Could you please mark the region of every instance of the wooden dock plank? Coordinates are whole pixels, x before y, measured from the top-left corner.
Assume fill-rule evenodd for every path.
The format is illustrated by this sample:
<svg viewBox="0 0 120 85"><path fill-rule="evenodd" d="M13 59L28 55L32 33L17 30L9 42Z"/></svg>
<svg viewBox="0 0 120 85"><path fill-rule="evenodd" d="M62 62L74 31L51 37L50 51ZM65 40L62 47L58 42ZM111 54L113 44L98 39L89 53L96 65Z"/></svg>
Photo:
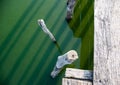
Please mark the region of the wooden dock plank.
<svg viewBox="0 0 120 85"><path fill-rule="evenodd" d="M93 72L90 70L86 70L76 69L70 68L66 68L65 78L66 77L73 78L82 79L93 80Z"/></svg>
<svg viewBox="0 0 120 85"><path fill-rule="evenodd" d="M62 81L62 85L92 85L92 82L91 81L79 80L73 79L63 78Z"/></svg>
<svg viewBox="0 0 120 85"><path fill-rule="evenodd" d="M94 45L94 79L93 84L96 85L120 85L120 0L95 0L95 6L94 10L95 10L94 16L95 20L94 19L95 25L95 32L94 37L95 35L94 42L95 40Z"/></svg>
<svg viewBox="0 0 120 85"><path fill-rule="evenodd" d="M85 70L70 68L66 68L65 76L66 77L62 79L62 85L92 85L93 76L93 72L90 70Z"/></svg>

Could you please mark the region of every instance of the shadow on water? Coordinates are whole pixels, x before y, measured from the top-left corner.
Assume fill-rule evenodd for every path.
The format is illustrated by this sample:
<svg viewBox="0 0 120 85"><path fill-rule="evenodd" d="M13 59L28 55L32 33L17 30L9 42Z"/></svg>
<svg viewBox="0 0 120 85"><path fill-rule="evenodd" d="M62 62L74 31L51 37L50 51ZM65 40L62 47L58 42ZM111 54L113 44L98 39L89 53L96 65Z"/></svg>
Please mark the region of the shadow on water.
<svg viewBox="0 0 120 85"><path fill-rule="evenodd" d="M34 71L30 77L27 82L27 85L32 85L36 79L37 79L40 72L44 64L45 63L46 63L45 57L42 57L39 62ZM46 58L48 61L47 57L50 56L51 53L54 48L52 47L55 46L50 44L48 47L48 49L43 52L46 52L42 55L40 56L46 56ZM59 27L59 31L58 29L56 37L57 36L59 36L62 31ZM56 52L53 56L53 57L56 56L57 56L58 52ZM43 82L43 80L41 80L45 78L42 78L40 81L41 82ZM65 25L64 24L63 22L61 26ZM51 60L54 61L55 57L54 59ZM54 44L54 43L53 42L53 44ZM40 67L41 67L41 68L40 69ZM44 73L45 73L45 72L44 71Z"/></svg>
<svg viewBox="0 0 120 85"><path fill-rule="evenodd" d="M39 46L39 48L35 54L31 62L29 64L25 70L21 78L20 78L20 80L18 80L18 85L21 85L22 82L26 77L28 72L29 72L29 70L31 69L31 67L37 57L37 58L40 52L42 47L43 48L43 45L46 42L46 39L48 36L46 36L46 38L44 38L44 40L41 42L41 45ZM60 52L60 54L63 52L61 50L59 44L57 42L54 45L52 45L51 44L49 46L53 46L56 45L56 47L58 48L58 51ZM55 22L59 21L59 19L60 17L59 16L64 12L64 10L61 11L60 15L59 14ZM47 17L47 16L50 16L50 14L49 13L50 11L48 12L48 15L44 18L49 19L49 17ZM56 26L56 23L52 26L53 29ZM40 62L44 60L44 57L41 60ZM52 49L53 47L49 48L49 49ZM55 29L51 30L54 31ZM53 8L56 6L52 7ZM53 10L51 10L53 12ZM49 52L48 50L47 52ZM55 5L56 5L56 2ZM46 52L46 49L45 52ZM38 67L39 68L40 66ZM31 81L31 82L33 82ZM58 2L57 2L58 3ZM37 76L37 75L36 75ZM36 78L35 78L36 79ZM31 83L32 84L32 83Z"/></svg>
<svg viewBox="0 0 120 85"><path fill-rule="evenodd" d="M22 60L23 60L31 46L35 41L35 40L37 37L39 33L39 30L37 29L29 42L20 55L17 60L12 69L9 73L6 79L4 80L7 81L8 85L10 80L11 79L19 67L20 64Z"/></svg>
<svg viewBox="0 0 120 85"><path fill-rule="evenodd" d="M7 59L8 56L16 44L20 37L24 32L25 31L30 23L30 22L38 11L38 9L40 9L41 6L44 4L44 1L43 2L41 2L41 4L37 8L28 20L20 32L18 34L15 39L14 42L10 46L6 52L6 54L3 56L3 58L0 60L1 67L4 62ZM19 25L18 25L17 29L18 29L18 27L20 27L20 24L23 22L19 23ZM13 35L13 36L11 36L11 38L14 36L15 33L12 32L13 33L12 35ZM6 43L8 43L7 41ZM25 12L26 13L26 12ZM17 25L16 25L17 26ZM16 30L17 31L17 30Z"/></svg>
<svg viewBox="0 0 120 85"><path fill-rule="evenodd" d="M60 52L61 55L62 53L62 51L58 43L59 42L55 42L56 47L57 47L59 52Z"/></svg>
<svg viewBox="0 0 120 85"><path fill-rule="evenodd" d="M40 68L38 66L36 69L34 73L33 71L33 74L34 76L37 71L41 71L37 73L40 75L40 78L36 78L39 79L39 80L36 85L38 85L42 83L44 85L43 83L45 82L48 83L45 81L50 81L51 79L52 81L52 84L55 84L56 80L57 79L53 79L53 80L50 78L52 77L49 77L50 80L48 80L48 77L49 76L50 76L50 70L51 71L52 71L56 61L56 57L55 59L54 56L58 56L56 51L53 56L52 54L53 57L50 57L50 60L49 57L46 62L48 62L46 63L51 65L47 66L43 64L44 66ZM64 48L67 48L68 46L68 42L70 42L72 38L70 37L68 36L70 36L69 33L70 32L68 32L65 37L61 44L62 44ZM56 37L61 35L61 31L62 32L64 31L62 29L66 28L67 25L66 25L64 21L62 25L61 23L61 26L57 32L57 33ZM31 81L34 79L29 79L27 84L31 84ZM76 45L75 46L77 47L79 43L77 42L75 42ZM35 78L39 76L38 75L36 76L35 77ZM48 76L46 76L47 73L48 75ZM64 50L65 49L61 50L64 51ZM40 65L42 64L37 65L39 66ZM50 56L50 52L49 55ZM33 78L32 76L31 78ZM74 45L73 46L74 48ZM47 80L44 80L45 79Z"/></svg>
<svg viewBox="0 0 120 85"><path fill-rule="evenodd" d="M52 70L51 68L53 68L54 64L55 64L54 61L56 61L56 59L54 58L51 59L52 61L49 62L50 64L53 65L53 66L50 68L50 66L47 66L47 67L45 66L45 68L47 68L46 70L44 70L44 74L41 74L41 72L38 72L44 69L43 68L39 68L39 67L42 67L42 65L44 65L43 63L45 63L45 61L43 61L44 59L42 58L41 61L39 61L40 63L37 66L31 77L30 78L28 81L27 84L32 84L37 79L38 75L40 73L41 75L40 76L39 82L36 85L38 85L42 83L43 84L43 81L47 81L43 79L47 79L43 77L47 77L45 76L47 72L48 76L50 76L50 73L49 74L47 69L51 69ZM65 47L66 48L68 43L72 39L69 37L69 34L68 34L65 36L65 39L63 41L69 40L67 42L62 42L64 48ZM61 25L61 27L59 28L60 30L58 31L58 34L56 36L60 36L61 34L59 34L63 32L63 30L61 30L61 28L66 28L66 25L65 26L63 26L65 24L63 23L63 25ZM76 44L76 48L78 46L79 43L77 42L75 44ZM43 55L43 56L50 55L50 53L46 54ZM56 56L57 55L57 53L54 54L53 56ZM51 80L51 77L48 78ZM50 47L48 47L50 49ZM46 59L49 60L49 59ZM66 38L68 38L66 39ZM42 63L42 62L44 62ZM46 52L46 51L45 51ZM48 52L48 51L47 51ZM42 61L42 62L41 62ZM48 62L47 63L48 63ZM55 82L54 83L55 83Z"/></svg>
<svg viewBox="0 0 120 85"><path fill-rule="evenodd" d="M88 54L87 59L86 58L81 66L82 67L84 68L85 66L88 70L89 69L93 68L93 48L91 48L91 52Z"/></svg>
<svg viewBox="0 0 120 85"><path fill-rule="evenodd" d="M34 70L34 72L30 76L27 82L28 85L33 85L34 81L38 78L39 74L43 67L43 66L46 62L45 58L47 59L50 54L53 50L55 46L54 46L55 44L58 49L58 50L60 53L61 54L63 50L61 52L61 49L58 42L57 43L53 43L51 44L53 45L49 44L48 49L46 49L44 54L40 56L42 56L42 57L39 62L39 63ZM39 32L38 27L37 29L30 40L26 47L25 47L15 63L15 64L5 80L7 83L3 85L8 85L9 81L12 79L16 72L19 67L20 64L24 58L31 47L31 46L35 41L36 37L38 37ZM13 29L9 34L9 36L8 36L0 47L0 56L1 54L4 50L4 49L11 40L17 30L21 25L23 20L26 18L28 13L30 13L31 9L34 7L35 3L37 3L38 0L33 0L33 1L26 11L25 12L20 19L16 24ZM52 64L44 68L46 69L42 75L41 77L42 77L38 83L37 81L37 85L40 84L42 84L42 82L47 81L47 85L50 81L52 83L53 80L52 80L50 76L49 78L48 75L50 75L49 71L47 71L49 70L47 69L52 70L55 63L56 59L57 58L53 57L58 55L58 52L56 52L51 59L51 61L47 64ZM41 51L41 48L43 48L43 44L45 43L47 37L40 43L42 43L39 47L39 49L38 49L33 57L32 62L31 60L24 72L22 76L18 81L18 85L20 85L22 82L26 77L28 72L35 60L38 56L40 51ZM50 10L45 18L45 20L48 20L50 17L50 13L54 11L55 9L59 4L58 0L57 2L56 0L55 4ZM65 39L62 41L65 41L66 38L69 40L65 42L61 42L63 43L61 44L65 47L67 47L68 42L71 40L69 36L69 35L68 33L65 37ZM57 37L61 35L60 33L61 33L64 31L60 29L67 26L63 24L66 22L63 22L60 27L58 31L57 30L57 35L56 35ZM90 56L88 59L86 59L86 62L85 62L83 67L86 67L88 60L90 58L91 60ZM84 38L84 36L85 36L88 29L84 31L82 38ZM56 78L58 79L54 79L54 84L58 82L57 81L60 79ZM24 27L27 28L27 27L29 23L28 21ZM30 21L33 17L33 15L37 12L34 12L31 18L29 19ZM76 48L79 43L77 42L75 42ZM59 16L56 20L56 22L59 21L59 17L60 18ZM93 54L92 50L90 55L91 57L93 55L92 52ZM56 23L51 27L54 28ZM21 32L18 37L18 39L21 35ZM80 38L81 38L80 34L78 34ZM17 39L15 42L14 40L14 45L16 41L17 43ZM73 29L75 29L74 26L73 24ZM59 14L62 15L62 12ZM79 23L81 22L79 19ZM40 7L41 6L37 7L40 8ZM7 52L10 53L10 51ZM7 53L6 57L8 55ZM48 77L48 78L47 79L45 78ZM87 27L89 26L88 24ZM12 47L15 45L11 46ZM45 75L47 74L47 76ZM43 80L45 79L47 80Z"/></svg>
<svg viewBox="0 0 120 85"><path fill-rule="evenodd" d="M71 20L67 21L70 28L73 31L74 37L81 38L82 44L81 43L80 56L80 68L83 69L93 69L93 45L94 31L94 25L93 27L94 23L93 23L94 21L94 1L92 0L84 0L86 1L82 0L83 1L78 0L76 3L76 5L74 11L73 18ZM85 3L83 2L87 1L86 4ZM81 5L85 7L80 7ZM84 3L84 5L82 5L83 3ZM91 25L92 23L92 26L89 25ZM88 65L91 64L92 64L92 65Z"/></svg>
<svg viewBox="0 0 120 85"><path fill-rule="evenodd" d="M14 66L13 66L12 71L10 71L10 73L8 74L8 77L5 80L9 80L11 76L11 78L16 71L19 66L21 62L24 58L23 57L20 57L17 59L17 61ZM41 5L43 5L43 3L37 7L37 8L33 14L30 19L32 19L34 16L36 14L39 8L41 7ZM58 3L58 1L55 2L54 6L51 9L55 8L56 4ZM49 12L52 12L53 10L50 10L48 13L49 14ZM26 51L24 56L28 53ZM47 19L49 18L48 15L46 17ZM29 44L27 46L29 45L29 49L31 46ZM24 53L25 50L24 49L22 54ZM31 42L32 38L30 39ZM35 40L35 37L34 37ZM58 6L58 5L57 5ZM50 16L50 15L49 15ZM29 23L29 22L28 22ZM23 32L23 31L22 31ZM32 43L31 44L32 44ZM28 51L28 50L27 50ZM23 56L23 55L22 55ZM17 65L17 66L16 65Z"/></svg>
<svg viewBox="0 0 120 85"><path fill-rule="evenodd" d="M18 85L21 85L22 81L26 78L27 74L31 68L31 67L35 60L38 56L41 50L42 47L43 49L43 44L45 44L46 40L47 36L48 37L47 35L41 43L38 50L37 51L33 57L32 61L30 62L23 74L21 78L20 79L19 81L18 79ZM52 43L55 45L51 45L51 44L48 46L52 46L56 45L58 48L58 49L60 52L61 54L61 50L58 44L59 43L54 43L56 44ZM42 57L42 60L41 58L39 62L43 61L44 59L44 57ZM40 65L38 65L38 67L39 69ZM48 49L54 48L52 47ZM52 29L54 26L53 24ZM58 21L58 19L55 20ZM33 77L32 75L31 79ZM29 84L31 85L33 83ZM49 52L48 50L47 52ZM38 76L37 74L36 76ZM53 30L54 32L54 29ZM45 52L46 52L46 51L45 50ZM40 62L40 64L41 64L41 63ZM36 73L36 72L35 71L35 73ZM39 72L38 71L38 73L39 73ZM35 74L34 73L34 75L35 75ZM35 79L36 79L36 78L35 77ZM34 80L33 79L33 81L34 81ZM32 81L31 80L31 82L32 82Z"/></svg>
<svg viewBox="0 0 120 85"><path fill-rule="evenodd" d="M60 4L59 5L60 1L59 2L56 0L56 2L54 2L54 4L50 10L48 12L45 18L44 19L46 22L51 16L49 15L52 15L52 12L53 14L55 10Z"/></svg>
<svg viewBox="0 0 120 85"><path fill-rule="evenodd" d="M45 78L42 77L47 77L45 76L47 72L48 73L49 72L48 69L51 69L51 72L54 66L56 61L56 58L54 58L54 56L58 57L57 53L56 53L53 55L53 57L49 63L51 65L51 68L50 68L50 66L45 67L45 70L42 68L42 70L44 70L44 74L42 74L41 72L39 72L41 75L40 74L41 78L40 78L40 81L37 83L40 84L44 81ZM67 43L64 43L65 48L67 46ZM66 39L68 36L66 36ZM68 40L68 43L70 39ZM50 73L49 73L49 76L50 76ZM47 62L48 63L48 62ZM52 68L52 69L51 69Z"/></svg>
<svg viewBox="0 0 120 85"><path fill-rule="evenodd" d="M1 45L0 48L0 56L4 50L7 46L9 42L10 42L12 38L15 34L18 29L21 25L23 22L25 18L26 20L26 18L31 11L34 7L37 2L38 1L40 0L32 0L32 1L26 10L17 22L13 28L4 41Z"/></svg>

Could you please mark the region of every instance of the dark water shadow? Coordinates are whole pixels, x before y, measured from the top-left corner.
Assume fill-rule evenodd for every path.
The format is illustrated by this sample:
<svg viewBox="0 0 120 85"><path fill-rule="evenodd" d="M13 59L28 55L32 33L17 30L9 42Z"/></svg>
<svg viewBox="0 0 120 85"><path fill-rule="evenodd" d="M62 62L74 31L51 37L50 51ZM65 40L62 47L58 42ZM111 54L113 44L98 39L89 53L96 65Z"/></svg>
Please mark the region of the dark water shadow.
<svg viewBox="0 0 120 85"><path fill-rule="evenodd" d="M5 80L5 82L6 80L9 85L9 82L15 74L17 70L18 69L20 64L25 57L32 45L35 41L35 40L38 36L39 32L39 30L37 29L30 40L26 47L25 47L20 55L12 68L7 77Z"/></svg>
<svg viewBox="0 0 120 85"><path fill-rule="evenodd" d="M75 7L76 8L74 14L73 14L73 18L70 21L67 21L70 28L73 31L74 37L77 37L77 38L83 37L83 34L85 32L85 30L87 30L87 28L84 28L80 26L83 21L85 18L87 16L88 12L90 10L91 6L93 6L93 2L90 3L88 0L87 4L85 5L84 6L83 9L80 9L78 4L82 4L82 2L81 3L79 2L76 6L78 6L78 7ZM90 19L89 21L86 21L86 23L89 23L89 21L92 20ZM93 13L92 13L93 16L94 11L92 9ZM75 32L78 32L79 31L79 34ZM94 17L92 17L94 19ZM93 9L94 9L94 8ZM90 16L91 17L91 16ZM80 27L79 27L80 26Z"/></svg>
<svg viewBox="0 0 120 85"><path fill-rule="evenodd" d="M46 36L46 37L41 43L38 50L37 51L33 57L32 61L30 62L23 74L21 78L20 79L19 81L18 79L18 85L20 85L25 78L26 78L27 74L31 68L31 67L35 60L38 56L41 50L42 47L43 49L43 44L45 44L46 40L46 38L49 36ZM62 53L62 51L58 43L54 43L53 47L55 44L56 46L57 47L59 52ZM54 21L57 22L58 22L60 17L59 16L63 14L62 13L66 10L62 10L60 14L58 16L56 20ZM50 28L55 28L56 24L55 22L54 25ZM51 30L54 31L56 29ZM42 60L45 58L41 59ZM47 17L47 19L48 19L48 18ZM50 45L51 45L51 44L50 43ZM46 52L46 51L45 50L45 52Z"/></svg>
<svg viewBox="0 0 120 85"><path fill-rule="evenodd" d="M61 55L63 53L58 43L59 42L55 42L55 44L58 49L58 50L60 53Z"/></svg>
<svg viewBox="0 0 120 85"><path fill-rule="evenodd" d="M83 62L83 64L81 64L81 69L87 69L85 70L90 69L91 71L91 67L93 70L93 52L94 54L93 50L95 49L91 48L91 52L89 54Z"/></svg>
<svg viewBox="0 0 120 85"><path fill-rule="evenodd" d="M49 63L48 64L48 65L44 71L44 74L40 75L41 77L40 76L39 80L36 85L41 85L39 84L47 85L51 82L52 85L57 85L57 84L60 78L61 80L63 76L63 72L64 73L66 68L70 67L71 68L75 67L75 65L73 64L65 66L62 70L58 75L59 76L57 76L53 79L50 75L56 62L56 58L53 57ZM64 43L64 40L62 43L65 48L67 48L67 44L69 43ZM77 48L79 44L76 40L76 42L75 45L72 46ZM56 53L52 56L56 56L57 54ZM72 40L70 38L68 42ZM67 38L66 36L65 40ZM69 34L68 33L68 35L69 35ZM63 51L64 51L64 50L63 49ZM42 69L42 68L41 67L41 69ZM47 75L47 76L46 77L46 75ZM44 80L45 79L47 80Z"/></svg>
<svg viewBox="0 0 120 85"><path fill-rule="evenodd" d="M86 42L85 41L89 40L93 41L93 37L95 36L92 35L88 36L88 31L92 30L91 31L94 35L93 29L95 28L93 27L90 28L89 26L92 24L93 26L94 22L93 24L94 20L94 1L92 0L88 1L90 0L87 0L87 4L85 5L84 6L84 7L79 8L82 3L84 0L81 1L78 1L76 5L73 17L70 21L67 21L70 28L73 32L74 36L74 37L81 38L82 43L81 41L80 56L80 68L85 69L93 69L93 67L88 65L89 63L93 63L93 52L92 54L93 50L93 47L92 48L90 47L91 48L88 47L89 45L90 44L90 46L94 46L93 45L93 43L90 43L89 42L85 44L82 44ZM82 28L81 24L85 18L85 16L86 18L88 14L90 14L89 17L89 19L87 19L83 27ZM83 51L86 51L82 49L85 49L85 47L87 51L88 49L86 48L89 48L90 52L91 50L91 53L89 52L86 53L90 56L85 56ZM87 12L90 10L91 10L91 13ZM92 6L92 11L91 9ZM86 60L83 59L85 58ZM82 8L84 9L81 9Z"/></svg>
<svg viewBox="0 0 120 85"><path fill-rule="evenodd" d="M10 46L6 52L6 53L0 61L1 67L3 65L5 61L9 56L9 55L12 50L13 48L14 50L14 47L17 43L19 39L25 31L29 25L34 16L35 16L42 5L44 5L44 1L43 0L41 4L40 2L40 4L34 12L30 17L26 23L23 27L24 28L20 28L23 29L19 32L14 41Z"/></svg>
<svg viewBox="0 0 120 85"><path fill-rule="evenodd" d="M44 66L44 63L46 63L45 60L45 56L47 60L47 56L48 58L51 52L54 48L54 44L55 46L54 42L52 46L51 43L48 47L47 51L46 49L43 55L41 55L42 57L35 69L34 71L30 77L27 82L27 85L29 85L33 84L36 79L37 79L38 75L40 72L41 69L43 68L39 68ZM56 36L59 36L61 32L61 29L59 29ZM57 52L52 56L57 56L58 52ZM65 24L63 23L62 23L61 27ZM44 56L44 57L43 58L43 56Z"/></svg>
<svg viewBox="0 0 120 85"><path fill-rule="evenodd" d="M42 81L44 81L44 78L43 77L46 77L46 73L49 71L47 69L51 69L51 72L54 66L57 58L59 56L57 55L58 53L55 53L53 56L50 62L50 63L48 63L48 66L46 68L48 68L44 71L44 74L41 75L42 78L40 78L40 81L38 82L40 84L42 83ZM64 43L64 39L62 43L63 45L66 48L68 43L67 42ZM70 39L69 34L66 37L65 39L67 38L67 40L69 42L71 39ZM36 71L41 71L36 69ZM56 56L56 58L53 57ZM38 75L40 72L38 72ZM50 73L49 73L49 76L50 76ZM50 68L50 66L52 67ZM49 54L50 55L50 53ZM49 64L51 64L49 65ZM59 34L58 34L59 35ZM68 39L69 38L69 39ZM43 64L44 65L44 64ZM42 68L41 68L42 69ZM51 69L52 68L52 69Z"/></svg>
<svg viewBox="0 0 120 85"><path fill-rule="evenodd" d="M95 13L92 13L90 17L85 26L86 27L83 27L84 30L79 34L76 36L83 38L84 38L84 37L89 29L90 29L90 25L95 23L93 23L94 21L94 15L93 14Z"/></svg>
<svg viewBox="0 0 120 85"><path fill-rule="evenodd" d="M39 85L39 84L43 84L43 81L49 81L49 80L44 80L44 79L48 79L46 77L52 78L50 77L50 71L52 71L56 61L56 58L54 58L54 56L58 56L57 53L54 54L51 60L49 63L47 62L50 65L46 67L47 69L44 70L44 74L41 75L41 77L39 78L40 81L37 82L37 85ZM69 37L69 31L68 34L65 37L62 43L60 44L63 45L64 48L67 48L67 44L68 44L68 42L70 42L72 38L71 37ZM66 28L68 26L65 24L66 22L64 21L63 23L59 29L61 29L60 31L57 31L57 34L56 37L60 37L61 34L63 31L61 28ZM79 44L76 40L75 45L72 46L77 48ZM40 69L42 70L43 69L38 67L36 69L36 71L33 74L36 73L37 71L40 71ZM52 80L52 82L54 82L55 85L56 79L49 79ZM31 82L30 82L32 79L30 79L27 84L30 84ZM47 70L47 69L50 69L50 71ZM38 72L38 75L40 72ZM45 75L48 74L48 76ZM64 49L62 51L64 51ZM32 76L31 78L33 78ZM40 64L38 65L39 66ZM37 76L34 76L37 77ZM66 40L67 40L67 41ZM65 42L66 41L66 42ZM49 54L50 55L50 54ZM43 64L44 65L44 64Z"/></svg>
<svg viewBox="0 0 120 85"><path fill-rule="evenodd" d="M47 14L45 18L43 19L46 21L52 16L49 16L53 14L51 13L54 13L55 10L60 4L59 5L60 1L59 2L56 0L54 4Z"/></svg>
<svg viewBox="0 0 120 85"><path fill-rule="evenodd" d="M8 44L11 40L14 35L15 35L16 31L18 31L19 27L20 27L24 20L25 18L26 20L26 18L31 11L34 7L37 2L38 1L40 0L32 0L32 1L28 7L25 11L17 22L14 26L11 31L6 38L2 44L1 43L0 50L0 57L2 53L7 46Z"/></svg>

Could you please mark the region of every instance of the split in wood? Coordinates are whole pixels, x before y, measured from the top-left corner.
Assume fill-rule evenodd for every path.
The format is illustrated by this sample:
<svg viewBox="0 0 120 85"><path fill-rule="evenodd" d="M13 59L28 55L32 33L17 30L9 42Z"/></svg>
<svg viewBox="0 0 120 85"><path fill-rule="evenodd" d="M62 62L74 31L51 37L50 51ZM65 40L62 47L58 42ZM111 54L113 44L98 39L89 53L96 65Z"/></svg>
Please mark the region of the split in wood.
<svg viewBox="0 0 120 85"><path fill-rule="evenodd" d="M82 80L88 80L92 81L93 79L93 71L91 70L86 70L76 69L70 68L66 68L65 77L70 78Z"/></svg>

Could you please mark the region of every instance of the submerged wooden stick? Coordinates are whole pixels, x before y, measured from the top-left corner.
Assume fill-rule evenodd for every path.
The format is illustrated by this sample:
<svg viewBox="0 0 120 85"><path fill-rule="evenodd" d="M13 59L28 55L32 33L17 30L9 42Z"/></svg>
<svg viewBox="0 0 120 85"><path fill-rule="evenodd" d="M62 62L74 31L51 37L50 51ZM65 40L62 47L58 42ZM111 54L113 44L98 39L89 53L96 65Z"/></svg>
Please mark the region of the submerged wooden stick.
<svg viewBox="0 0 120 85"><path fill-rule="evenodd" d="M68 0L67 3L67 13L66 18L67 20L72 19L74 9L76 1L77 0Z"/></svg>
<svg viewBox="0 0 120 85"><path fill-rule="evenodd" d="M52 78L54 78L59 74L57 73L61 73L60 72L65 65L70 64L76 60L77 58L78 60L78 55L76 51L75 50L71 50L69 51L63 55L59 56L58 55L58 59L54 68L52 72L51 73Z"/></svg>
<svg viewBox="0 0 120 85"><path fill-rule="evenodd" d="M53 40L51 41L56 42L56 40L52 33L50 32L45 23L43 19L39 19L38 22L39 25L45 33L49 35L49 37Z"/></svg>

